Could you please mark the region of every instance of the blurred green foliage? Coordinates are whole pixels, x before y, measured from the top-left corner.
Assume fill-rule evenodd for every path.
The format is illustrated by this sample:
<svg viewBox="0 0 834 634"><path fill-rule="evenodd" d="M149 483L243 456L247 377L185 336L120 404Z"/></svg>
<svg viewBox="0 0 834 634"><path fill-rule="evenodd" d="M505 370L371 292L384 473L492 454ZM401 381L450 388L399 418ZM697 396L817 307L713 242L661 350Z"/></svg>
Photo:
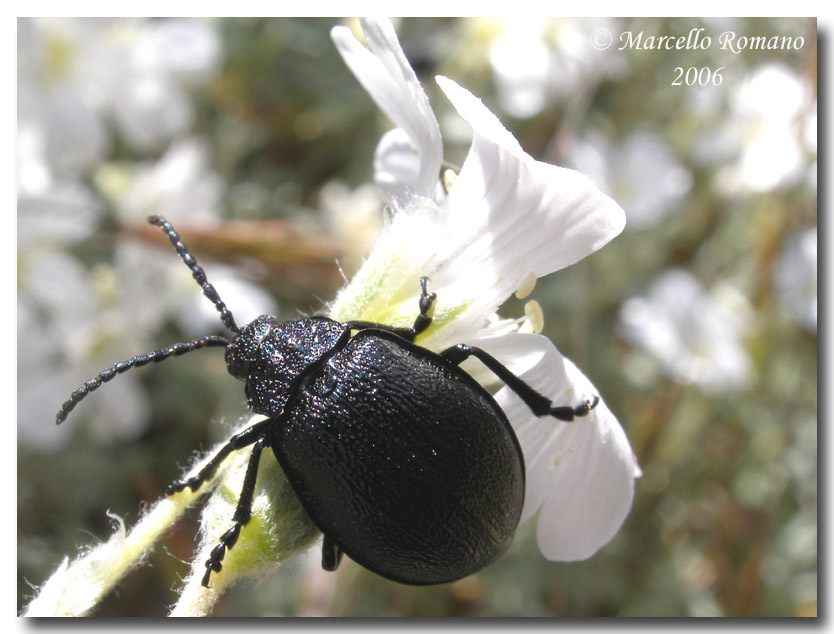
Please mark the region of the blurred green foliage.
<svg viewBox="0 0 834 634"><path fill-rule="evenodd" d="M549 563L538 553L531 525L522 526L508 555L476 575L452 584L417 589L392 583L346 562L335 575L321 574L316 551L265 580L236 586L218 603L217 616L325 614L342 616L808 616L817 614L817 337L798 325L774 288L773 273L788 233L816 225L816 187L805 179L764 192L728 193L717 187L718 173L733 157L705 163L694 160L690 149L701 132L718 128L730 114L729 100L747 72L770 60L784 64L816 90L816 21L811 19L739 19L732 26L739 35L803 35L806 46L795 51L748 51L736 56L713 45L708 51L609 51L597 64L625 67L614 74L593 67L568 98L553 100L535 116L520 120L501 111L489 62L491 22L429 18L400 20L397 26L402 45L422 80L441 121L450 110L430 78L445 73L480 96L535 158L567 165L572 138L594 128L618 139L637 129L656 132L693 176L692 189L677 209L650 227L627 231L595 255L540 282L533 295L545 310L545 334L592 379L624 426L643 470L631 512L617 537L587 562ZM356 187L372 179L372 156L379 137L390 126L342 62L328 36L335 19L224 19L216 22L225 58L221 72L193 97L199 108L194 130L210 142L214 168L226 183L225 209L232 220L279 219L323 233L327 218L318 212L321 186L334 178ZM56 454L21 447L18 457L18 607L67 555L110 532L107 509L133 522L143 504L156 498L196 450L219 440L244 409L239 384L229 380L222 362L188 357L141 374L153 407L153 424L135 443L101 444L85 430L80 410L71 442ZM618 333L618 310L627 297L643 293L656 274L669 267L686 268L707 287L728 280L750 301L755 317L744 338L755 376L751 386L714 396L666 377ZM197 528L195 511L168 536L146 564L129 575L95 615L164 615L188 566ZM701 112L690 107L700 87L670 86L676 66L727 67L716 106ZM615 24L633 32L682 34L703 26L715 39L724 27L694 19L636 19ZM331 294L280 307L283 318L320 307L337 289L336 265L323 282ZM104 234L77 247L93 262L113 247ZM448 158L461 164L468 146L446 138ZM160 334L159 346L179 339L172 323ZM512 299L501 311L506 315L522 315L523 303ZM272 279L267 286L280 297L282 279ZM115 158L129 158L129 151L119 146Z"/></svg>

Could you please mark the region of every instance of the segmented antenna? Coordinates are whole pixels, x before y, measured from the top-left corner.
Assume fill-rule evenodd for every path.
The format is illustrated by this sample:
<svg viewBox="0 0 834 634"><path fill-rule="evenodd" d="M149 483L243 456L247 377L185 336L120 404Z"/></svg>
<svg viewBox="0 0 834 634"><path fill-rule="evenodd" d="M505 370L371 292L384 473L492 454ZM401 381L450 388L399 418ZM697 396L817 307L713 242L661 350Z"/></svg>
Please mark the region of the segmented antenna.
<svg viewBox="0 0 834 634"><path fill-rule="evenodd" d="M162 361L172 356L179 356L197 349L209 347L228 347L231 341L222 336L207 336L189 342L179 343L117 363L101 372L72 393L69 399L64 403L56 416L56 424L63 422L78 403L90 393L116 376L132 368ZM163 216L155 215L148 218L149 223L160 227L166 234L181 258L191 271L194 278L202 288L204 294L216 307L224 324L228 329L237 334L239 330L231 312L220 298L215 288L209 283L203 270L197 263L171 224Z"/></svg>
<svg viewBox="0 0 834 634"><path fill-rule="evenodd" d="M207 347L226 347L231 343L226 338L218 336L209 336L186 343L177 343L166 348L160 349L144 355L139 355L125 361L117 363L111 367L101 372L95 377L73 392L70 397L62 406L56 417L56 424L60 424L83 398L96 389L116 376L134 367L140 367L149 363L162 361L171 356L179 356L197 349Z"/></svg>
<svg viewBox="0 0 834 634"><path fill-rule="evenodd" d="M202 288L205 296L212 301L220 314L224 324L228 329L237 334L239 330L231 313L219 296L213 285L209 283L203 270L189 251L169 221L159 215L148 216L148 222L161 228L167 235L179 256L192 272L194 278Z"/></svg>

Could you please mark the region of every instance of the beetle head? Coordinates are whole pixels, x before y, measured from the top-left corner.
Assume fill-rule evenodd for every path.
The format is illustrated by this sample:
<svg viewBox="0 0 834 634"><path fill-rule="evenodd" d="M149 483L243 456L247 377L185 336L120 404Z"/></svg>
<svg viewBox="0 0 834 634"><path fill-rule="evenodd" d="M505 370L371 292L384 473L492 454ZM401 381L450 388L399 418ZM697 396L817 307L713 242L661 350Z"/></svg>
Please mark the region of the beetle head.
<svg viewBox="0 0 834 634"><path fill-rule="evenodd" d="M254 320L243 328L226 349L225 358L229 373L238 379L246 380L249 374L250 368L262 361L263 342L274 328L280 326L276 318L264 315Z"/></svg>
<svg viewBox="0 0 834 634"><path fill-rule="evenodd" d="M275 316L262 315L243 328L226 349L226 361L229 373L246 382L246 396L250 408L257 413L268 415L276 415L283 409L297 382L303 379L307 372L326 360L341 338L349 335L343 324L324 318L310 318L281 323Z"/></svg>

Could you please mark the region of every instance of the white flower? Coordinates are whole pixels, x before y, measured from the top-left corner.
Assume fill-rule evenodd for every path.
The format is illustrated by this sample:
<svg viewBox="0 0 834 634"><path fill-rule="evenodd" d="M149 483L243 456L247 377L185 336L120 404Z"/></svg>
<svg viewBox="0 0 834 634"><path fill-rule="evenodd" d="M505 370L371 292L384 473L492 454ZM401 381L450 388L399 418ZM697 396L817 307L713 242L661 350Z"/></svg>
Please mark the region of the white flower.
<svg viewBox="0 0 834 634"><path fill-rule="evenodd" d="M66 440L69 429L55 428L54 419L57 405L84 381L117 359L132 356L131 351L148 346L145 325L136 321L136 313L115 314L112 307L120 305L121 293L112 291L113 273L101 266L93 277L74 256L59 252L30 259L22 274L18 306L21 311L18 338L22 350L18 389L18 436L21 442L44 449L58 449ZM137 376L125 376L99 397L91 400L90 427L99 438L126 440L134 439L147 426L150 410ZM144 301L145 306L156 302Z"/></svg>
<svg viewBox="0 0 834 634"><path fill-rule="evenodd" d="M817 331L817 229L814 227L790 236L780 256L776 269L775 280L782 299L803 327L812 332Z"/></svg>
<svg viewBox="0 0 834 634"><path fill-rule="evenodd" d="M630 134L616 145L601 134L591 133L575 141L570 151L571 161L574 167L591 177L606 192L617 199L626 212L629 226L635 228L645 228L653 225L663 216L680 210L692 185L693 179L690 171L681 164L661 137L648 132L636 132Z"/></svg>
<svg viewBox="0 0 834 634"><path fill-rule="evenodd" d="M18 298L18 340L21 352L18 364L18 438L21 443L49 451L60 449L68 439L72 425L55 426L56 409L79 385L113 363L150 350L151 340L169 315L176 319L186 336L200 337L217 327L217 314L191 278L182 279L182 265L173 257L162 257L160 249L129 239L117 241L113 265L99 264L90 271L73 255L62 252L42 253L28 259L21 271ZM150 423L149 396L141 385L141 373L128 372L84 402L86 427L102 441L128 441L137 437ZM274 300L264 291L228 267L212 266L214 283L223 297L233 304L241 319L252 319L261 314L277 312Z"/></svg>
<svg viewBox="0 0 834 634"><path fill-rule="evenodd" d="M206 81L220 64L220 42L209 25L200 20L76 19L37 18L21 20L19 24L19 120L40 126L46 155L52 168L79 171L94 165L103 158L110 143L110 126L112 122L131 147L141 151L156 150L191 123L192 111L186 90L187 86Z"/></svg>
<svg viewBox="0 0 834 634"><path fill-rule="evenodd" d="M102 159L110 143L109 134L99 112L102 84L101 61L104 57L97 48L102 41L101 31L109 26L109 20L83 21L65 19L21 19L18 24L18 126L36 139L41 157L50 170L60 174L77 174ZM111 61L114 56L110 55L105 58Z"/></svg>
<svg viewBox="0 0 834 634"><path fill-rule="evenodd" d="M130 145L140 151L152 151L161 147L171 139L188 129L193 119L193 108L187 92L187 88L206 82L219 66L221 57L219 40L209 23L195 19L167 19L156 21L145 21L130 25L119 38L132 44L123 62L122 75L114 81L114 94L109 104L109 111Z"/></svg>
<svg viewBox="0 0 834 634"><path fill-rule="evenodd" d="M172 80L187 86L199 85L208 81L220 65L222 54L220 40L207 21L199 19L183 19L179 18L150 22L133 54L135 66L142 71L161 74Z"/></svg>
<svg viewBox="0 0 834 634"><path fill-rule="evenodd" d="M332 38L347 64L380 108L399 127L385 135L378 146L374 163L376 182L390 201L395 202L414 194L432 199L438 192L438 176L443 158L440 131L427 97L400 47L394 28L389 22L365 20L362 25L372 51L369 51L357 41L346 27L335 27L332 32Z"/></svg>
<svg viewBox="0 0 834 634"><path fill-rule="evenodd" d="M106 166L100 173L99 183L115 201L117 213L127 222L143 222L149 215L160 214L175 223L183 219L205 227L215 227L220 221L222 200L224 189L222 180L210 167L211 158L208 146L203 140L189 137L173 143L159 160L141 163L131 170L116 166ZM107 187L111 181L115 185Z"/></svg>
<svg viewBox="0 0 834 634"><path fill-rule="evenodd" d="M434 180L401 182L400 197L392 198L393 218L362 268L329 309L335 319L361 319L409 327L418 301L420 276L427 275L437 296L433 324L418 343L435 351L463 342L483 348L556 403L575 404L598 390L542 336L518 332L518 323L496 322L491 315L533 273L537 278L572 264L606 244L622 230L625 218L621 209L580 173L533 160L479 99L447 78L437 77L438 84L474 132L471 149L450 192L445 197L436 195L442 146L428 101L403 55L390 23L380 20L362 20L363 29L374 56L361 46L345 27L336 27L331 34L346 62L411 145L422 166L418 173L433 175ZM523 518L539 513L537 532L540 548L550 559L573 560L589 557L616 534L631 505L634 478L640 474L624 432L603 401L587 418L572 424L536 418L509 388L501 387L496 395L519 436L527 465L527 494ZM466 366L481 380L485 376L475 363Z"/></svg>
<svg viewBox="0 0 834 634"><path fill-rule="evenodd" d="M102 206L87 186L80 182L70 181L53 182L50 175L43 187L27 187L18 189L18 243L19 255L38 247L63 245L70 246L92 235L96 230L102 214ZM23 163L18 162L19 167L24 168Z"/></svg>
<svg viewBox="0 0 834 634"><path fill-rule="evenodd" d="M536 116L544 107L548 97L550 82L554 76L562 78L554 73L555 65L551 60L551 53L543 38L544 22L538 18L517 18L507 20L504 32L492 44L490 52L490 62L496 78L497 95L502 108L510 115L521 118Z"/></svg>
<svg viewBox="0 0 834 634"><path fill-rule="evenodd" d="M160 143L183 130L184 122L168 115L167 104L178 111L191 110L183 87L206 79L217 65L219 45L213 31L202 22L174 20L40 19L21 19L18 24L18 134L17 138L18 256L20 263L19 305L29 316L18 333L23 349L35 349L48 332L53 336L51 355L38 367L24 361L18 377L20 440L50 449L61 447L67 431L54 429L48 403L67 395L92 373L148 344L138 333L158 330L163 310L154 279L141 289L135 272L154 270L153 263L131 270L97 267L99 281L111 279L106 294L74 256L53 252L83 240L95 232L105 209L85 180L98 171L111 145L114 111L129 107L142 114L136 127ZM184 142L173 147L159 166L139 182L128 198L137 206L165 202L179 210L214 210L220 193L217 177L202 177L201 152ZM136 378L126 376L94 402L91 420L102 421L97 431L102 437L132 438L144 428L150 410ZM147 111L127 93L135 82L156 86L163 105ZM115 317L110 310L131 302L140 308ZM134 138L125 127L119 131L129 143ZM154 314L149 323L139 323L139 315ZM122 125L135 125L131 117L119 116Z"/></svg>
<svg viewBox="0 0 834 634"><path fill-rule="evenodd" d="M695 384L708 393L715 394L745 388L752 380L752 367L742 340L750 320L750 307L738 293L725 286L719 286L709 295L692 274L682 269L671 269L661 274L652 284L646 297L631 298L623 304L620 313L621 330L628 340L644 349L660 361L665 372L676 381Z"/></svg>
<svg viewBox="0 0 834 634"><path fill-rule="evenodd" d="M804 155L802 132L803 116L813 115L812 90L804 79L783 64L766 63L758 67L746 76L728 103L729 111L728 116L723 117L719 128L705 131L695 143L699 160L712 160L719 164L726 162L729 154L734 152L739 155L720 170L718 182L721 188L731 193L737 191L764 192L795 183L802 175L807 161Z"/></svg>
<svg viewBox="0 0 834 634"><path fill-rule="evenodd" d="M498 31L499 35L491 42L489 60L494 74L498 101L502 108L513 117L526 118L536 116L553 101L565 101L574 95L590 77L595 82L603 73L610 76L622 73L626 60L625 56L611 54L602 47L593 46L598 33L613 32L615 42L620 31L615 21L608 19L574 19L570 18L546 19L539 17L512 17L499 20L493 18L477 19L475 29L482 32Z"/></svg>
<svg viewBox="0 0 834 634"><path fill-rule="evenodd" d="M342 255L339 261L340 267L346 267L352 272L358 268L359 262L371 251L382 226L381 199L379 189L372 183L362 185L353 191L348 186L338 181L330 181L323 186L319 193L319 205L326 214L327 226L342 246Z"/></svg>
<svg viewBox="0 0 834 634"><path fill-rule="evenodd" d="M493 311L523 284L529 290L530 280L572 264L605 244L624 228L624 212L580 173L534 161L479 100L449 79L437 78L444 91L475 132L471 150L448 196L438 180L443 153L438 126L427 100L388 22L367 20L362 23L374 53L367 52L344 28L334 28L333 37L352 69L399 127L381 143L410 166L400 172L382 160L377 174L394 212L392 220L359 272L328 309L335 320L366 319L395 326L412 324L418 304L420 276L431 276L431 291L438 294L433 323L418 342L435 351L460 342L479 345L559 405L576 405L598 392L591 382L544 337L519 331L520 320L497 320ZM616 534L631 505L635 478L640 472L622 428L602 400L587 416L571 424L552 419L536 419L508 388L498 385L495 397L516 429L525 454L528 481L524 518L539 514L537 533L541 550L551 559L572 560L589 557ZM213 576L211 589L200 585L209 551L217 547L219 536L230 528L250 451L240 451L225 460L217 477L194 494L189 489L156 503L126 537L116 536L108 543L136 542L136 558L194 499L214 487L214 493L202 516L202 541L174 614L206 614L226 586L243 576L260 575L307 548L317 533L292 492L276 461L264 459L259 470L251 518L235 546L225 554L222 573ZM93 552L58 572L55 585L84 569ZM475 364L473 375L492 384L496 381ZM50 583L41 592L50 597L62 596ZM117 582L116 573L95 587ZM52 605L37 605L40 613L52 611ZM197 473L197 464L186 477Z"/></svg>

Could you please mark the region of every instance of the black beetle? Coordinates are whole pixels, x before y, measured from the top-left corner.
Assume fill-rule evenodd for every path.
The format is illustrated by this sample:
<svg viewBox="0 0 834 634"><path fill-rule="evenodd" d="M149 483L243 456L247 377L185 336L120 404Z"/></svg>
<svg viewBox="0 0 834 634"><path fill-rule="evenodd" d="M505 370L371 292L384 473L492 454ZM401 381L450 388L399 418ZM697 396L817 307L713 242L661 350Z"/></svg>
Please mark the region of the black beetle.
<svg viewBox="0 0 834 634"><path fill-rule="evenodd" d="M213 477L222 461L236 449L253 446L232 526L211 553L202 582L207 587L212 572L220 572L226 549L232 548L250 517L258 463L263 448L269 445L310 518L323 534L322 567L335 571L343 552L370 570L396 582L419 585L453 581L481 569L507 550L519 521L525 492L525 467L520 445L503 411L487 391L458 366L471 355L481 361L537 414L567 421L586 414L600 402L596 395L577 406L555 406L482 349L460 344L435 353L414 343L415 338L429 326L436 295L426 292L427 277L420 279L419 313L410 329L362 321L337 322L322 316L281 323L273 316L261 316L241 329L170 223L158 215L147 219L165 232L234 337L209 336L137 356L108 368L74 392L57 413L56 422L61 423L80 400L114 376L130 369L205 347L224 347L229 373L245 382L246 400L253 411L268 417L232 437L195 477L170 483L164 493L171 496L189 486L194 491Z"/></svg>

